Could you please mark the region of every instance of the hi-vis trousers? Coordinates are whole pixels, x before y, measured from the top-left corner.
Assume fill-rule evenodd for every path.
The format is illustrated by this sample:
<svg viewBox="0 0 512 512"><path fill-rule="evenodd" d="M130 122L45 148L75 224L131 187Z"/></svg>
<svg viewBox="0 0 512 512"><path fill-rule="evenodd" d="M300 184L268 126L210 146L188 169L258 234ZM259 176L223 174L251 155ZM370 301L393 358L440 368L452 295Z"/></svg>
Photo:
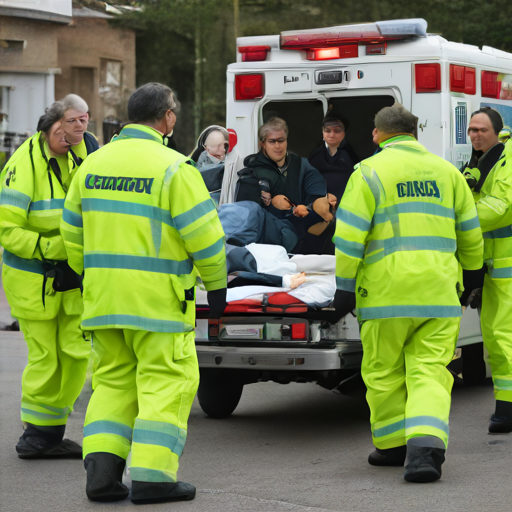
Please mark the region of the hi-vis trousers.
<svg viewBox="0 0 512 512"><path fill-rule="evenodd" d="M459 331L460 318L389 318L365 321L360 329L363 348L362 376L367 387L367 399L371 413L371 425L373 441L376 448L386 449L405 445L408 439L421 436L432 436L440 438L447 447L449 431L448 425L453 378L446 367L452 359ZM437 445L433 439L433 447Z"/></svg>
<svg viewBox="0 0 512 512"><path fill-rule="evenodd" d="M176 482L179 459L185 444L188 418L199 381L199 372L193 332L174 334L121 329L94 330L93 337L93 357L97 366L93 378L93 392L86 414L84 430L83 456L96 452L109 452L126 459L131 448L132 452L130 473L132 480L150 482Z"/></svg>
<svg viewBox="0 0 512 512"><path fill-rule="evenodd" d="M489 354L489 362L491 367L494 390L496 400L512 402L512 278L492 278L486 273L484 280L484 285L482 295L481 326L484 343Z"/></svg>
<svg viewBox="0 0 512 512"><path fill-rule="evenodd" d="M83 308L80 290L71 290L63 293L56 293L60 302L56 318L41 320L18 318L19 323L28 347L28 363L23 373L22 382L21 420L39 426L48 426L65 425L85 382L87 366L91 350L90 342L84 338L80 329L81 315Z"/></svg>

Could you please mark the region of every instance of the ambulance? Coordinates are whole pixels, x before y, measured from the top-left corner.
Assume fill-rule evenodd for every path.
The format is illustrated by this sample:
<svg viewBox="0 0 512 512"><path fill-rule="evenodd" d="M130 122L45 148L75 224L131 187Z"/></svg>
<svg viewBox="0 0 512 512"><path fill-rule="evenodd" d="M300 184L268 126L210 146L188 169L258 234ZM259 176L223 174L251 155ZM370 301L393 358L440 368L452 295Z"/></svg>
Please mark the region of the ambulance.
<svg viewBox="0 0 512 512"><path fill-rule="evenodd" d="M322 141L321 121L330 107L346 118L350 124L346 137L361 160L371 156L376 148L372 140L373 120L379 109L400 102L418 118L417 139L430 151L460 167L471 158L471 146L467 131L471 113L486 105L500 112L506 125L512 126L512 54L485 46L481 49L475 46L447 41L442 36L427 34L427 22L422 19L407 19L284 32L278 35L237 38L237 62L227 66L227 128L237 136L236 151L241 158L258 151L258 128L273 116L282 117L289 125L288 150L306 158ZM222 319L218 331L214 335L199 327L196 342L202 378L198 396L203 410L212 417L226 417L236 408L245 384L262 381L291 382L315 382L329 389L343 390L347 383L358 377L362 351L356 318L348 314L337 326L327 326L314 315L240 315ZM457 354L464 356L454 363L455 373L463 373L465 382L472 383L491 373L483 358L482 340L477 310L467 309L462 319ZM294 329L303 337L293 339L293 326L298 322L306 322L306 327ZM276 332L276 324L281 324L282 337L269 339L268 332Z"/></svg>

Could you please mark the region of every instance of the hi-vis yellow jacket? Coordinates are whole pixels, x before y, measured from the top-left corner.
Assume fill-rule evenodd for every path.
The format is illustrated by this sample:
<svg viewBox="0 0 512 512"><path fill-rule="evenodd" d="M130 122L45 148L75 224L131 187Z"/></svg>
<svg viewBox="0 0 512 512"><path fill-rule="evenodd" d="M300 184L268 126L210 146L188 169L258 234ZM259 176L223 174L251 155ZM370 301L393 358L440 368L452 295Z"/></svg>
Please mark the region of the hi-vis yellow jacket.
<svg viewBox="0 0 512 512"><path fill-rule="evenodd" d="M54 318L57 314L61 299L52 288L53 278L44 279L45 272L41 260L67 260L66 250L59 230L66 192L80 162L87 155L83 141L70 152L52 159L43 134L39 132L23 143L10 158L1 174L0 211L0 244L4 247L3 262L3 277L4 287L13 317L41 320Z"/></svg>
<svg viewBox="0 0 512 512"><path fill-rule="evenodd" d="M187 163L186 157L164 146L162 136L147 126L132 124L124 127L118 138L88 157L82 165L73 181L66 200L61 227L67 250L69 265L79 274L84 270L84 312L81 325L84 329L123 328L160 332L182 333L193 330L195 325L194 289L198 272L208 291L227 287L224 234L215 206L197 169Z"/></svg>
<svg viewBox="0 0 512 512"><path fill-rule="evenodd" d="M502 154L486 178L479 194L474 194L479 219L484 239L484 257L490 277L494 279L512 278L512 139L508 139Z"/></svg>
<svg viewBox="0 0 512 512"><path fill-rule="evenodd" d="M358 319L362 320L396 317L420 317L433 318L462 316L458 295L462 288L462 269L473 270L481 268L483 261L483 248L482 235L472 194L462 174L452 165L441 158L430 153L411 136L398 136L381 143L382 151L358 164L351 177L337 213L337 225L334 240L336 248L336 276L338 288L356 292Z"/></svg>

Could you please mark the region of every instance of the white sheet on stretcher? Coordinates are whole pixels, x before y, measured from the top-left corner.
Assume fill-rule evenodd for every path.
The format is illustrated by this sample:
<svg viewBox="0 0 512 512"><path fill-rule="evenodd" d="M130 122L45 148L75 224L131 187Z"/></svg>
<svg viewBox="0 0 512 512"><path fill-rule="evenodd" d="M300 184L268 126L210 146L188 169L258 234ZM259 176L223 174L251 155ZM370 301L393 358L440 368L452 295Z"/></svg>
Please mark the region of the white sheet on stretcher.
<svg viewBox="0 0 512 512"><path fill-rule="evenodd" d="M227 302L249 298L257 300L261 299L262 294L281 292L287 292L292 296L302 301L312 307L327 307L333 299L336 288L335 278L334 274L320 274L318 275L307 275L307 281L295 289L271 287L267 286L253 285L237 287L228 289L227 294Z"/></svg>
<svg viewBox="0 0 512 512"><path fill-rule="evenodd" d="M333 299L336 290L335 269L335 257L330 255L296 255L290 258L283 247L274 245L260 244L251 244L246 247L256 259L258 272L281 276L302 272L306 272L307 281L295 289L255 285L236 287L227 289L227 302L251 298L257 300L261 300L264 293L286 292L312 307L327 307ZM206 293L197 289L197 304L206 304Z"/></svg>

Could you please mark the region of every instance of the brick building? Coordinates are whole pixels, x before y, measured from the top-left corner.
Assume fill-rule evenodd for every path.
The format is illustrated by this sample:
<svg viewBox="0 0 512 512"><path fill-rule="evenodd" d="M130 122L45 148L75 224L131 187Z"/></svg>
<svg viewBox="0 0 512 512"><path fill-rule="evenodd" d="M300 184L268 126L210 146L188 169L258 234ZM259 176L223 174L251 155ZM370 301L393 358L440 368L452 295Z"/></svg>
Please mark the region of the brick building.
<svg viewBox="0 0 512 512"><path fill-rule="evenodd" d="M130 30L115 28L109 24L109 20L120 11L110 8L114 13L106 12L110 6L101 2L104 8L92 10L70 0L40 0L35 3L31 0L0 0L0 167L16 146L27 136L35 132L38 118L51 103L69 93L79 94L89 103L91 118L91 128L102 142L102 120L109 117L125 120L127 99L135 86L135 33Z"/></svg>

